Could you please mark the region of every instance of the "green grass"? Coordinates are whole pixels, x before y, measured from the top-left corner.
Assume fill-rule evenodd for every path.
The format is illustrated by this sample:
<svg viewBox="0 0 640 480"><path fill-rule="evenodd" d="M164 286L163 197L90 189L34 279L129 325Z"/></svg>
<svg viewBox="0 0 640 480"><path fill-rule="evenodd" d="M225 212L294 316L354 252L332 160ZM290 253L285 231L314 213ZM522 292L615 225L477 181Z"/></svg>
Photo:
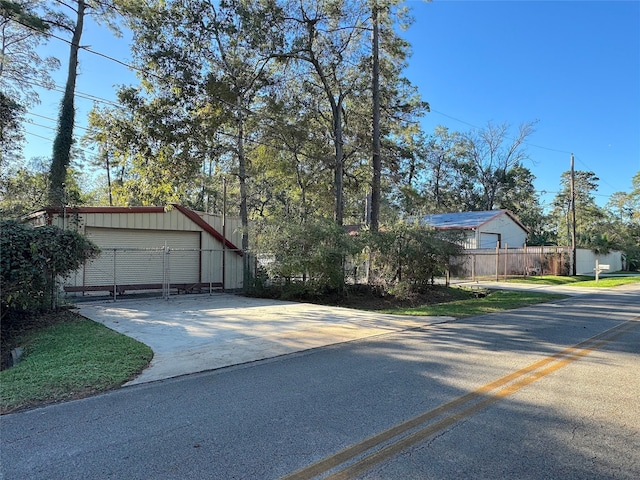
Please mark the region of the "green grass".
<svg viewBox="0 0 640 480"><path fill-rule="evenodd" d="M150 363L153 353L149 347L131 338L113 331L91 320L66 312L62 322L29 331L11 343L23 346L25 351L23 360L15 366L0 372L0 412L4 413L41 404L79 398L98 392L108 390L121 385L134 377Z"/></svg>
<svg viewBox="0 0 640 480"><path fill-rule="evenodd" d="M595 283L594 276L535 276L523 278L511 279L507 282L514 283L534 284L543 285L564 285L578 287L588 287L607 288L627 284L636 283L640 283L640 276L616 277L600 277L599 281Z"/></svg>
<svg viewBox="0 0 640 480"><path fill-rule="evenodd" d="M591 276L589 281L583 281L571 284L570 286L583 287L608 288L623 285L636 283L640 283L640 276L632 276L628 277L601 277L597 283Z"/></svg>
<svg viewBox="0 0 640 480"><path fill-rule="evenodd" d="M502 291L491 291L485 298L474 298L418 307L390 309L382 311L382 313L423 316L448 316L460 318L498 312L522 307L535 304L548 302L568 297L564 295L530 292Z"/></svg>
<svg viewBox="0 0 640 480"><path fill-rule="evenodd" d="M519 283L543 285L563 285L586 281L593 279L593 276L555 276L552 275L548 276L533 276L506 280L510 283Z"/></svg>

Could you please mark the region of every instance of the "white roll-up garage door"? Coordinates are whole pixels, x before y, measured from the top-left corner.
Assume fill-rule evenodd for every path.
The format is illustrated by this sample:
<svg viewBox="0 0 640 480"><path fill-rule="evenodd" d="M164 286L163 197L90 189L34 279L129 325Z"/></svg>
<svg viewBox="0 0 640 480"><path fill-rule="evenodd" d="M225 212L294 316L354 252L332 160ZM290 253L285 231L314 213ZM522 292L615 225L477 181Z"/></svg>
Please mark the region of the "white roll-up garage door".
<svg viewBox="0 0 640 480"><path fill-rule="evenodd" d="M88 286L101 285L141 285L162 284L166 274L171 283L199 283L200 259L200 232L180 231L86 227L86 236L102 249L101 256L86 266L84 284ZM164 252L165 243L169 248L169 255Z"/></svg>
<svg viewBox="0 0 640 480"><path fill-rule="evenodd" d="M495 249L499 241L500 243L500 234L496 233L490 233L480 232L480 248L491 248Z"/></svg>

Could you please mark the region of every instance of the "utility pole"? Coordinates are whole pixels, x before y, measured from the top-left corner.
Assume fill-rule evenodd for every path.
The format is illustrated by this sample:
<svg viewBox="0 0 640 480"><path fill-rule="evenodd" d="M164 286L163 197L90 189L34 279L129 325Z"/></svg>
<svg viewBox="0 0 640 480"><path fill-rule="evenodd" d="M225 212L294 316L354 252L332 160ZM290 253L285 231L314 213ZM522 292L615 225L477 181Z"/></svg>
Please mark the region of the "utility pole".
<svg viewBox="0 0 640 480"><path fill-rule="evenodd" d="M106 166L107 178L108 188L109 206L113 206L112 188L110 170L110 166L109 155L108 144L106 149L104 153L106 162Z"/></svg>
<svg viewBox="0 0 640 480"><path fill-rule="evenodd" d="M571 208L571 222L572 226L571 237L572 261L572 275L575 276L577 271L577 256L576 233L576 221L575 198L575 179L574 160L574 156L572 152L571 157L570 184Z"/></svg>

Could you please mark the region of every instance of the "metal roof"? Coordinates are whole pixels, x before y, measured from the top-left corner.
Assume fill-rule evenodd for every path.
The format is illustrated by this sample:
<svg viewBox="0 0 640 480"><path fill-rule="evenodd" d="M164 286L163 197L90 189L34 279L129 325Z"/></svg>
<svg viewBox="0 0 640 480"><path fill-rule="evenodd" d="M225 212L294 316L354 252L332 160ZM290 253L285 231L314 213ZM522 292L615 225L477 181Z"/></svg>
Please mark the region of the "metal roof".
<svg viewBox="0 0 640 480"><path fill-rule="evenodd" d="M527 230L516 217L507 210L493 210L489 211L465 212L426 215L420 218L420 223L432 226L437 229L474 229L503 214L507 215L526 231Z"/></svg>

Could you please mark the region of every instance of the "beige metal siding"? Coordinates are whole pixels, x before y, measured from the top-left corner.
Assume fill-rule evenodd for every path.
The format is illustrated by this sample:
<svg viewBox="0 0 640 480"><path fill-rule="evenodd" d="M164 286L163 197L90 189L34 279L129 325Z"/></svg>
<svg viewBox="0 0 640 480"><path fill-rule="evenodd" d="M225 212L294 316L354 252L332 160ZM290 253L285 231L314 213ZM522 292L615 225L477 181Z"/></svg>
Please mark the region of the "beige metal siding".
<svg viewBox="0 0 640 480"><path fill-rule="evenodd" d="M197 231L202 230L197 225L177 210L172 210L161 213L157 212L142 213L138 212L134 213L83 213L84 221L87 227L99 227L117 229L152 230L187 231Z"/></svg>
<svg viewBox="0 0 640 480"><path fill-rule="evenodd" d="M495 248L496 244L494 240L491 246L485 244L482 240L482 233L499 233L501 237L501 248L508 244L508 247L523 247L526 242L527 233L515 222L508 215L504 214L493 219L480 227L481 239L481 244L480 248Z"/></svg>
<svg viewBox="0 0 640 480"><path fill-rule="evenodd" d="M199 283L200 255L198 250L200 246L200 233L177 231L86 227L86 233L88 238L101 247L102 253L99 258L88 264L85 270L85 285L140 284L157 284L163 282L165 271L169 272L170 283ZM170 250L170 255L164 255L165 241Z"/></svg>

